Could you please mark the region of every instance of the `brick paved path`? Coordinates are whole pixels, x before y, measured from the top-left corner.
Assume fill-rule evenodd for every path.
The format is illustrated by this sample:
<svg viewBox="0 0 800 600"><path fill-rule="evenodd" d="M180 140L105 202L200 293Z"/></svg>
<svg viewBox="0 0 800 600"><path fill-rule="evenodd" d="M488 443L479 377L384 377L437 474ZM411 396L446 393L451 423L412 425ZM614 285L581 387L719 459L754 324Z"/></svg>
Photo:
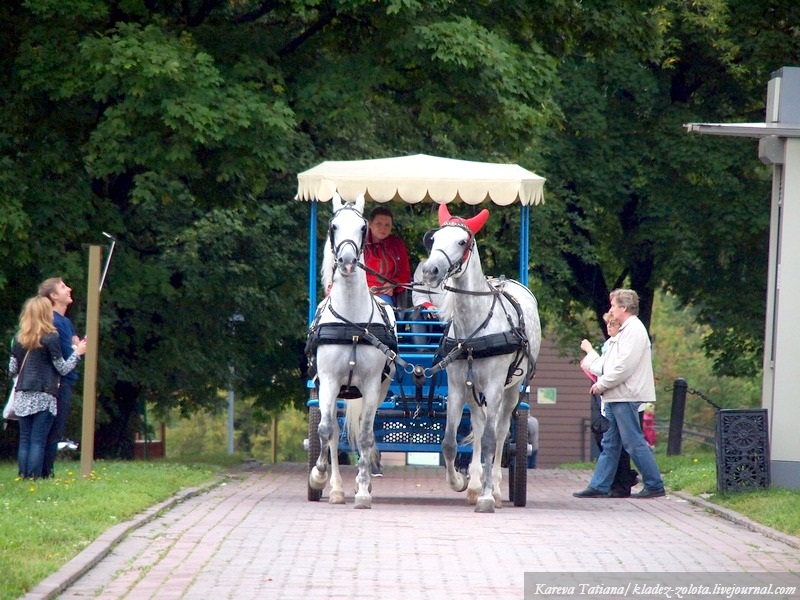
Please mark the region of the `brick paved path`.
<svg viewBox="0 0 800 600"><path fill-rule="evenodd" d="M507 505L493 514L476 514L464 501L465 496L447 489L442 467L387 468L384 478L374 481L372 510L354 510L351 493L345 506L328 505L326 493L321 502L306 501L306 467L300 464L257 468L184 502L134 530L91 570L56 597L64 599L114 598L146 599L310 599L337 598L411 599L467 598L522 599L524 571L704 572L800 572L800 540L753 530L709 512L674 494L655 500L575 499L570 493L586 486L589 473L559 470L529 470L528 504L524 509ZM53 597L62 575L57 573L29 594L29 598ZM354 478L354 467L344 467L345 482Z"/></svg>

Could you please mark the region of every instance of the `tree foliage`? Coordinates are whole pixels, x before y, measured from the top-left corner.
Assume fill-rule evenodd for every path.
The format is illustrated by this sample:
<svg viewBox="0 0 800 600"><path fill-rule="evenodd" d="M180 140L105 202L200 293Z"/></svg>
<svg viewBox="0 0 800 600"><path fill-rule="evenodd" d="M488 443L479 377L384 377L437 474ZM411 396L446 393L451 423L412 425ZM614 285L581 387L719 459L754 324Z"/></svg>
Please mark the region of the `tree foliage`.
<svg viewBox="0 0 800 600"><path fill-rule="evenodd" d="M40 280L58 273L75 289L71 316L80 329L84 323L86 244L105 244L104 230L118 239L101 304L98 452L129 455L131 432L143 401L189 413L219 404L218 389L232 383L266 409L304 398L302 349L306 320L307 206L293 201L295 174L325 159L355 159L419 153L522 164L548 177L547 205L532 210L535 284L551 328L570 321L586 331L588 313L598 322L611 288L625 283L641 291L647 321L655 289L664 285L714 328L707 345L726 360L757 355L764 282L768 176L744 143L688 138L680 127L688 121L759 120L769 72L797 58L797 7L786 1L771 2L766 13L740 0L605 3L598 0L495 1L347 0L9 0L0 6L0 99L4 119L0 123L0 322L8 336L13 332L18 308ZM482 235L487 272L515 273L516 214L498 212ZM432 222L426 207L410 207L399 214L398 223L416 236Z"/></svg>
<svg viewBox="0 0 800 600"><path fill-rule="evenodd" d="M555 62L536 41L535 32L514 27L520 6L512 3L502 10L483 2L467 10L447 2L260 2L124 0L13 1L4 4L2 97L4 120L0 125L0 192L5 209L0 222L7 258L0 270L4 330L12 334L17 308L42 278L59 273L75 288L72 319L83 328L85 244L105 244L104 231L118 240L102 299L98 453L130 455L130 434L144 401L188 412L219 403L218 389L231 383L266 407L303 399L302 352L306 313L306 206L292 201L295 174L325 158L358 158L414 151L505 159L531 143L529 132L556 111L549 95L555 81Z"/></svg>
<svg viewBox="0 0 800 600"><path fill-rule="evenodd" d="M799 60L800 40L796 26L799 8L788 2L772 2L766 18L745 2L710 0L703 2L666 2L645 11L653 25L654 43L642 46L640 36L612 27L617 35L604 35L608 43L591 51L566 55L559 72L563 82L556 100L565 116L561 128L547 131L542 173L549 177L550 205L534 214L541 241L534 248L537 271L548 293L544 305L556 310L560 321L574 322L586 329L587 306L597 326L608 305L608 292L619 285L639 290L643 321L649 322L655 290L665 287L686 305L694 306L699 322L712 326L704 345L716 359L715 369L722 374L752 374L760 368L765 299L769 210L769 173L756 158L754 145L739 140L687 136L682 125L691 122L763 122L766 84L773 70ZM572 346L580 330L569 329Z"/></svg>

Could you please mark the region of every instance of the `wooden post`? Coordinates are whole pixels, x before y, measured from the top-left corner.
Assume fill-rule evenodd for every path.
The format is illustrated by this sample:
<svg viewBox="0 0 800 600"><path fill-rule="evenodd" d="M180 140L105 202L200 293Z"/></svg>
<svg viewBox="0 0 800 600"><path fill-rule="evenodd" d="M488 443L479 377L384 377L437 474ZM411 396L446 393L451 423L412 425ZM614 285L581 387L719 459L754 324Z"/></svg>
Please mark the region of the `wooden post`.
<svg viewBox="0 0 800 600"><path fill-rule="evenodd" d="M101 246L91 245L89 249L89 260L86 323L87 351L84 357L84 377L81 445L81 474L84 478L89 476L93 470L96 405L96 388L98 353L100 278L101 256Z"/></svg>
<svg viewBox="0 0 800 600"><path fill-rule="evenodd" d="M272 432L272 439L271 452L272 464L277 464L277 447L278 423L278 419L277 414L272 420L271 426Z"/></svg>

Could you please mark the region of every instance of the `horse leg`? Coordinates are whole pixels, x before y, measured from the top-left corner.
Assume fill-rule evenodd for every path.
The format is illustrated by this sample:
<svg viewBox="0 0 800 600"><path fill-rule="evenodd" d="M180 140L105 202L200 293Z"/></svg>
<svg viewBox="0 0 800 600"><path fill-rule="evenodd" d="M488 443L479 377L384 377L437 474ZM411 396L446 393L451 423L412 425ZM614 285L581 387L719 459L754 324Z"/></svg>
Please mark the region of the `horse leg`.
<svg viewBox="0 0 800 600"><path fill-rule="evenodd" d="M320 452L315 465L309 473L309 484L311 488L321 490L327 485L330 475L328 468L331 448L331 443L334 432L338 430L338 423L336 419L336 403L335 392L323 381L320 385L319 403L320 409L320 423L318 427L318 432L320 440ZM335 443L338 448L338 435ZM333 502L333 497L328 500Z"/></svg>
<svg viewBox="0 0 800 600"><path fill-rule="evenodd" d="M457 453L457 432L462 418L464 402L463 395L451 387L446 406L447 414L446 424L444 437L442 443L442 453L445 459L446 473L446 479L448 484L451 489L457 492L463 492L467 487L468 480L462 473L455 469L455 460Z"/></svg>
<svg viewBox="0 0 800 600"><path fill-rule="evenodd" d="M505 443L508 437L511 421L511 416L517 404L518 398L518 386L512 385L503 391L502 404L498 417L496 432L496 447L492 475L493 486L492 493L495 500L495 508L502 508L502 483L503 479L502 466L502 457Z"/></svg>
<svg viewBox="0 0 800 600"><path fill-rule="evenodd" d="M498 444L498 420L500 416L499 404L502 396L502 389L497 389L493 386L487 386L484 391L486 402L486 420L484 430L480 440L483 463L483 475L481 491L476 504L475 512L494 512L497 505L493 492L494 486L493 474L495 473L494 467L496 463L499 469L500 462L497 458Z"/></svg>
<svg viewBox="0 0 800 600"><path fill-rule="evenodd" d="M367 509L371 508L371 474L370 472L372 452L374 448L374 441L372 444L364 443L359 443L359 451L358 470L355 482L356 486L355 495L355 508L360 509Z"/></svg>
<svg viewBox="0 0 800 600"><path fill-rule="evenodd" d="M329 504L345 504L345 497L343 485L343 481L341 476L338 458L338 445L340 434L340 429L338 419L334 411L333 426L333 432L330 442L331 478L330 477L331 489L329 500Z"/></svg>
<svg viewBox="0 0 800 600"><path fill-rule="evenodd" d="M467 500L470 505L476 505L482 489L482 482L484 478L482 461L483 457L482 441L486 425L486 409L474 402L470 402L471 418L471 424L473 439L473 454L469 469L469 486L467 490Z"/></svg>
<svg viewBox="0 0 800 600"><path fill-rule="evenodd" d="M359 428L357 433L359 454L358 467L358 472L356 477L355 508L360 509L371 509L371 463L375 450L374 423L379 401L378 398L381 388L378 383L370 386L363 386L367 389L361 400L360 410L358 414Z"/></svg>
<svg viewBox="0 0 800 600"><path fill-rule="evenodd" d="M495 499L492 493L493 487L492 472L493 474L493 462L495 457L496 435L491 419L487 419L488 422L484 430L480 443L482 448L483 466L483 479L480 494L477 498L475 512L482 512L490 513L494 512L495 506Z"/></svg>

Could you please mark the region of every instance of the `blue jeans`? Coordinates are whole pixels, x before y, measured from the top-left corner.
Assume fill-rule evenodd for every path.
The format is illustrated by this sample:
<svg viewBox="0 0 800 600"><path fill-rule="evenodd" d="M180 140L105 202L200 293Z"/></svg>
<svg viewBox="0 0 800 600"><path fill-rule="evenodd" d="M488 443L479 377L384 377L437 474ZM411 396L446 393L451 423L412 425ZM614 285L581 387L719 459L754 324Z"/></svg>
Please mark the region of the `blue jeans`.
<svg viewBox="0 0 800 600"><path fill-rule="evenodd" d="M19 475L24 478L32 478L36 479L42 477L43 465L46 441L55 417L49 410L43 410L31 415L20 417L19 422L19 442L18 453Z"/></svg>
<svg viewBox="0 0 800 600"><path fill-rule="evenodd" d="M649 490L661 490L664 486L659 470L652 452L646 442L641 429L638 410L640 402L607 402L604 407L609 426L602 439L602 451L598 458L597 464L589 486L601 492L608 493L615 475L623 447L628 453L641 474L644 487Z"/></svg>
<svg viewBox="0 0 800 600"><path fill-rule="evenodd" d="M58 392L57 399L57 414L49 432L46 444L42 472L42 477L52 477L54 474L54 464L58 449L58 444L63 438L65 433L67 420L70 414L73 386L71 382L62 379Z"/></svg>

